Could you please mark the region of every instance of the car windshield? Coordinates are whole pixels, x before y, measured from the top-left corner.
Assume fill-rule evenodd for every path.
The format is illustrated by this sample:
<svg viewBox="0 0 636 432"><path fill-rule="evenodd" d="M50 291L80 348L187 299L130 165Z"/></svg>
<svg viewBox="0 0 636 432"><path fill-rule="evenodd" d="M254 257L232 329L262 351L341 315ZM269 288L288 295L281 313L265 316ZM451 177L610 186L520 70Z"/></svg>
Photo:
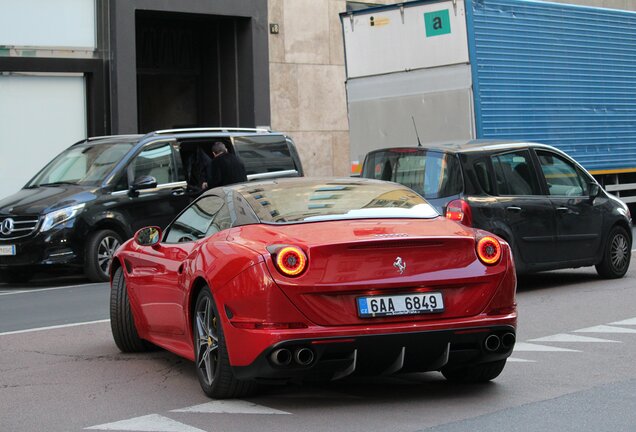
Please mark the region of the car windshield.
<svg viewBox="0 0 636 432"><path fill-rule="evenodd" d="M443 198L459 194L462 190L462 181L460 165L456 156L442 152L424 149L410 148L384 150L370 153L365 161L362 177L398 182L414 190L427 199Z"/></svg>
<svg viewBox="0 0 636 432"><path fill-rule="evenodd" d="M254 210L261 222L267 223L310 222L329 220L383 218L422 218L427 219L437 217L438 213L420 196L413 191L397 184L380 182L354 181L342 179L332 180L288 180L262 184L252 187L247 186L240 191L242 195Z"/></svg>
<svg viewBox="0 0 636 432"><path fill-rule="evenodd" d="M101 183L114 167L130 150L135 144L131 142L119 143L91 143L73 146L63 152L52 161L33 179L26 185L27 189L41 186L63 184L97 185Z"/></svg>

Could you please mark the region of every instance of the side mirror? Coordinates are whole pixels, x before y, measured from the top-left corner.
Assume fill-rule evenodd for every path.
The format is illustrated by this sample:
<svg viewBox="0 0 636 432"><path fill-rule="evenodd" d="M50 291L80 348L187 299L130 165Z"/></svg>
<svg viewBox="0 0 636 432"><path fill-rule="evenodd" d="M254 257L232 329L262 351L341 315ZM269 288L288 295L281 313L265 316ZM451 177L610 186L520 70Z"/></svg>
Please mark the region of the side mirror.
<svg viewBox="0 0 636 432"><path fill-rule="evenodd" d="M145 189L149 189L157 187L157 182L156 178L152 176L145 175L139 177L135 179L130 189L133 191L141 190Z"/></svg>
<svg viewBox="0 0 636 432"><path fill-rule="evenodd" d="M160 228L155 226L143 228L137 231L134 237L134 241L141 246L153 246L158 244L161 240L162 232Z"/></svg>
<svg viewBox="0 0 636 432"><path fill-rule="evenodd" d="M600 194L601 190L600 186L596 183L594 182L590 182L589 185L589 195L591 199L593 199L597 197Z"/></svg>

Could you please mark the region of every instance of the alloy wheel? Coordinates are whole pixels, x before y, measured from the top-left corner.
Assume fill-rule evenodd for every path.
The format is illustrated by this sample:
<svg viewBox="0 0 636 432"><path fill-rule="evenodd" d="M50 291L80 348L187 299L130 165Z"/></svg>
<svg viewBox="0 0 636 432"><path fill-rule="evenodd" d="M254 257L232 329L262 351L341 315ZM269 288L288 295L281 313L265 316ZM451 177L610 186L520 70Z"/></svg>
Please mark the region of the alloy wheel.
<svg viewBox="0 0 636 432"><path fill-rule="evenodd" d="M120 241L116 238L111 236L105 236L100 242L97 251L97 256L98 266L100 270L103 274L108 274L110 264L117 249L120 245Z"/></svg>
<svg viewBox="0 0 636 432"><path fill-rule="evenodd" d="M211 301L209 297L205 297L198 306L196 313L197 345L197 353L196 358L197 366L200 370L203 378L207 385L212 385L218 362L218 343L217 320L213 313L211 305Z"/></svg>
<svg viewBox="0 0 636 432"><path fill-rule="evenodd" d="M612 240L610 251L610 257L612 265L617 271L622 271L627 264L630 251L629 250L629 243L626 237L621 234L617 234Z"/></svg>

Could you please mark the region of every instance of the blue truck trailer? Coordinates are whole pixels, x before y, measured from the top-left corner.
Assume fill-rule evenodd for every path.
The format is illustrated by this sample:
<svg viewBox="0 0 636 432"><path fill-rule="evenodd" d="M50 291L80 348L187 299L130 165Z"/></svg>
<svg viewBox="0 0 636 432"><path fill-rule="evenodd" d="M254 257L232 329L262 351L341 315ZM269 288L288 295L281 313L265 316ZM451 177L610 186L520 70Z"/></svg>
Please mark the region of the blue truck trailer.
<svg viewBox="0 0 636 432"><path fill-rule="evenodd" d="M636 12L529 0L420 0L347 12L340 15L344 35L347 78L346 82L350 128L350 154L354 173L368 151L387 147L417 144L416 127L422 143L440 143L470 139L512 139L550 144L568 153L586 168L610 191L629 203L636 203Z"/></svg>

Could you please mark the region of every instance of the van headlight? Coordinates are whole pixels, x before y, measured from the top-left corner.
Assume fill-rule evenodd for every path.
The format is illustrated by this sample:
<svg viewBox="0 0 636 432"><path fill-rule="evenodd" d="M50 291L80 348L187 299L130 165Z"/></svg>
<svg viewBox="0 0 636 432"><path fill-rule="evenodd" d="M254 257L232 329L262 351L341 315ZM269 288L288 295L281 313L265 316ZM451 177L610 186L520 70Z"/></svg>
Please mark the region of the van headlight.
<svg viewBox="0 0 636 432"><path fill-rule="evenodd" d="M41 229L42 232L46 232L55 226L67 221L77 216L82 210L85 206L85 203L75 205L63 208L49 213L45 215L43 223Z"/></svg>

